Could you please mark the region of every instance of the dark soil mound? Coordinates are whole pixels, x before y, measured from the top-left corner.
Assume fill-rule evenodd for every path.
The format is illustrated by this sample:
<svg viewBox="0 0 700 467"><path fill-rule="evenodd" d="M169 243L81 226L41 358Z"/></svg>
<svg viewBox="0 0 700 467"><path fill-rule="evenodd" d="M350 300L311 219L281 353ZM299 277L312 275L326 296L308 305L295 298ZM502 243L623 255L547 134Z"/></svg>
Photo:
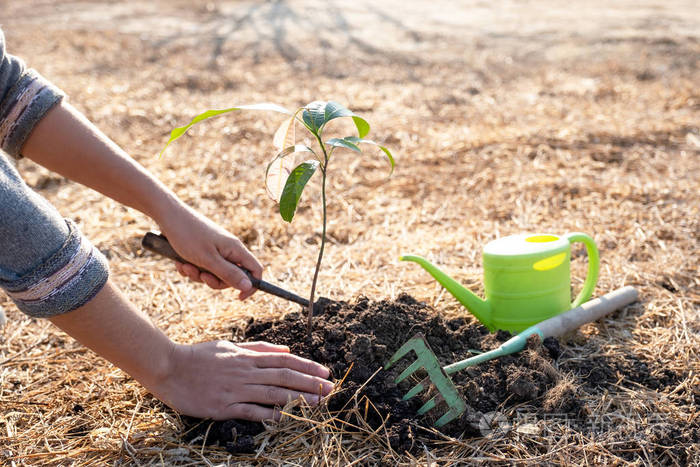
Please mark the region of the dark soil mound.
<svg viewBox="0 0 700 467"><path fill-rule="evenodd" d="M351 399L366 396L380 413L369 410L366 420L373 428L385 423L392 446L397 451L412 450L416 434L430 437L430 433L420 427L430 427L435 420L447 410L444 402L421 419L415 413L427 398L418 397L403 402L402 397L416 380L404 382L399 388L393 381L397 374L414 360L413 352L388 371L380 371L367 382L405 341L418 332L423 333L443 365L468 357L471 350L490 350L509 338L510 334L505 332L491 333L484 327L460 318L446 321L431 308L407 295L402 295L395 301L374 302L362 297L353 304L325 301L315 317L312 342L307 343L305 321L300 313L291 313L276 321L251 321L244 332L245 340L262 340L288 345L293 352L325 364L331 369L335 378L343 378L352 366L339 392L335 393L328 402L329 411L353 423L354 411L343 412L344 407L354 405ZM469 406L462 417L443 427L442 431L451 435L483 435L489 428L489 412L526 401L532 410L556 409L574 414L580 409L575 387L557 385L562 377L550 363L559 353L557 340L546 340L544 347L535 337L524 352L484 363L451 376ZM207 442L218 442L233 452L248 451L254 447L251 436L262 430L262 424L229 421L214 423L208 430ZM200 430L193 429L188 436L196 436Z"/></svg>

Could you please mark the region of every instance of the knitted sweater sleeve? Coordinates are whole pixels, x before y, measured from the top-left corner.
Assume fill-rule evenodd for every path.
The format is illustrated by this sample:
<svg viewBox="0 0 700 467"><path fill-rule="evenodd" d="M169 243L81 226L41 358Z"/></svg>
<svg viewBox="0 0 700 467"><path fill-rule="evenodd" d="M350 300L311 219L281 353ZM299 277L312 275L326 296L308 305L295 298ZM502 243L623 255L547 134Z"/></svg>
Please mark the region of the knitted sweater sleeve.
<svg viewBox="0 0 700 467"><path fill-rule="evenodd" d="M22 147L34 127L51 108L62 99L63 93L34 70L26 67L22 60L6 53L4 33L0 29L0 148L12 157L19 158Z"/></svg>
<svg viewBox="0 0 700 467"><path fill-rule="evenodd" d="M106 259L78 229L74 223L63 218L53 205L25 184L19 174L3 152L18 158L25 142L36 125L62 97L61 92L17 58L5 53L4 36L0 30L0 149L0 250L0 287L14 302L21 311L33 317L50 317L73 310L86 304L100 291L108 279L109 271Z"/></svg>

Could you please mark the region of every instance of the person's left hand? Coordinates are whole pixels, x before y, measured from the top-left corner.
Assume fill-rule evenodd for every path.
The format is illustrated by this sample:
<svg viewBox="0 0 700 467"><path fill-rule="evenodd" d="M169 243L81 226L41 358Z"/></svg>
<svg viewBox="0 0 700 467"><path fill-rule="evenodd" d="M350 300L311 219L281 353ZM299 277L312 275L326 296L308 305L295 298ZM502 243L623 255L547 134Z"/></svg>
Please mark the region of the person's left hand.
<svg viewBox="0 0 700 467"><path fill-rule="evenodd" d="M215 420L242 419L257 421L280 418L280 409L289 401L302 397L311 405L316 405L334 389L334 384L327 379L330 375L329 369L315 362L290 353L288 347L264 342L233 343L228 341L216 341L189 345L175 345L170 354L169 373L153 382L144 381L144 385L156 396L172 408L183 414L201 418L211 418Z"/></svg>
<svg viewBox="0 0 700 467"><path fill-rule="evenodd" d="M177 262L176 267L180 274L194 281L203 282L214 289L233 287L240 290L239 299L243 300L253 294L256 290L244 272L236 266L239 265L249 270L255 278L261 279L263 266L238 238L202 215L185 206L177 214L171 214L166 222L161 223L160 227L172 246L179 255L190 263ZM199 268L211 271L211 273L201 272Z"/></svg>

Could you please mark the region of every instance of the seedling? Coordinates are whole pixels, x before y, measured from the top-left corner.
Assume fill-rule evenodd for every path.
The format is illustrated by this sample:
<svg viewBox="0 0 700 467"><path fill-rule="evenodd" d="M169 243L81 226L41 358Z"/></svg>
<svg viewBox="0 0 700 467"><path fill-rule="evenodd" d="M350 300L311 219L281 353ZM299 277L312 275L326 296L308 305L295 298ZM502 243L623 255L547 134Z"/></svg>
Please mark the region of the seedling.
<svg viewBox="0 0 700 467"><path fill-rule="evenodd" d="M388 157L392 173L396 164L389 149L366 138L371 128L367 121L340 104L330 101L315 101L292 112L276 104L266 103L239 106L218 110L208 110L194 117L190 123L172 130L170 138L160 154L174 141L184 134L193 125L206 119L237 110L261 110L278 112L289 116L280 126L272 139L277 153L268 165L265 174L266 189L269 196L278 203L281 217L288 222L292 221L304 189L313 175L320 169L321 175L322 225L321 243L312 281L307 316L307 334L311 337L313 306L318 276L323 256L326 240L327 217L326 184L328 167L334 151L339 148L344 148L361 154L360 144L369 144L377 146ZM357 130L357 136L335 137L324 141L324 132L328 123L334 119L348 117L352 119ZM315 149L303 144L296 144L296 134L295 129L298 122L314 137L319 146ZM295 158L303 152L313 157L296 165Z"/></svg>

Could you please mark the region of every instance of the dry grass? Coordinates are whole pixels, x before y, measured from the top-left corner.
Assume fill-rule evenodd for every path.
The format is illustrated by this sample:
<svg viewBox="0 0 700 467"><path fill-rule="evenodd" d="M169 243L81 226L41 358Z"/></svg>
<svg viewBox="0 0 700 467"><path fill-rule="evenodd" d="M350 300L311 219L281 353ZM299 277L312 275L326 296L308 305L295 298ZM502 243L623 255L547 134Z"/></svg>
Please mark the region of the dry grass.
<svg viewBox="0 0 700 467"><path fill-rule="evenodd" d="M598 240L602 262L598 294L629 283L640 289L641 302L598 324L586 326L567 344L564 359L633 355L656 361L653 372L666 369L688 375L677 387L657 391L621 385L603 396L584 399L591 418L614 428L598 436L583 436L561 419L533 420L506 433L465 440L446 439L443 445L414 457L390 452L381 432L350 430L321 408L288 417L262 435L259 456L235 457L218 448L180 441L182 422L123 373L79 346L46 322L27 319L1 296L10 323L0 331L0 459L10 465L130 463L155 464L282 463L312 465L493 462L624 464L623 451L633 452L638 463L679 462L679 451L698 462L699 444L660 443L648 432L668 421L698 426L700 303L700 96L698 7L689 1L655 7L641 2L591 5L578 11L564 11L545 1L497 10L475 5L450 8L440 4L427 13L418 1L399 9L394 3L357 10L329 1L312 17L307 1L269 3L215 2L191 9L190 2L51 2L27 0L0 7L9 48L59 85L94 122L187 201L241 237L267 266L266 277L301 292L308 288L320 233L318 209L303 207L292 225L284 225L262 187L264 164L271 156L271 136L280 120L260 114L237 114L199 126L158 160L167 132L202 109L265 101L296 107L316 98L343 101L374 124L373 136L395 150L398 169L389 181L381 156L339 155L331 181L330 242L320 277L320 294L334 298L393 298L403 290L452 316L464 311L420 269L395 261L404 251L426 255L473 289L480 290L480 248L494 237L525 231L585 231ZM289 306L261 293L241 305L230 292L218 293L180 279L170 264L142 252L138 240L154 224L143 216L22 160L20 168L27 180L79 226L110 258L112 274L125 292L177 341L192 342L226 337L249 316L280 316ZM318 189L305 192L303 206L318 206ZM574 261L575 287L580 286L586 262ZM336 37L323 25L342 28Z"/></svg>

